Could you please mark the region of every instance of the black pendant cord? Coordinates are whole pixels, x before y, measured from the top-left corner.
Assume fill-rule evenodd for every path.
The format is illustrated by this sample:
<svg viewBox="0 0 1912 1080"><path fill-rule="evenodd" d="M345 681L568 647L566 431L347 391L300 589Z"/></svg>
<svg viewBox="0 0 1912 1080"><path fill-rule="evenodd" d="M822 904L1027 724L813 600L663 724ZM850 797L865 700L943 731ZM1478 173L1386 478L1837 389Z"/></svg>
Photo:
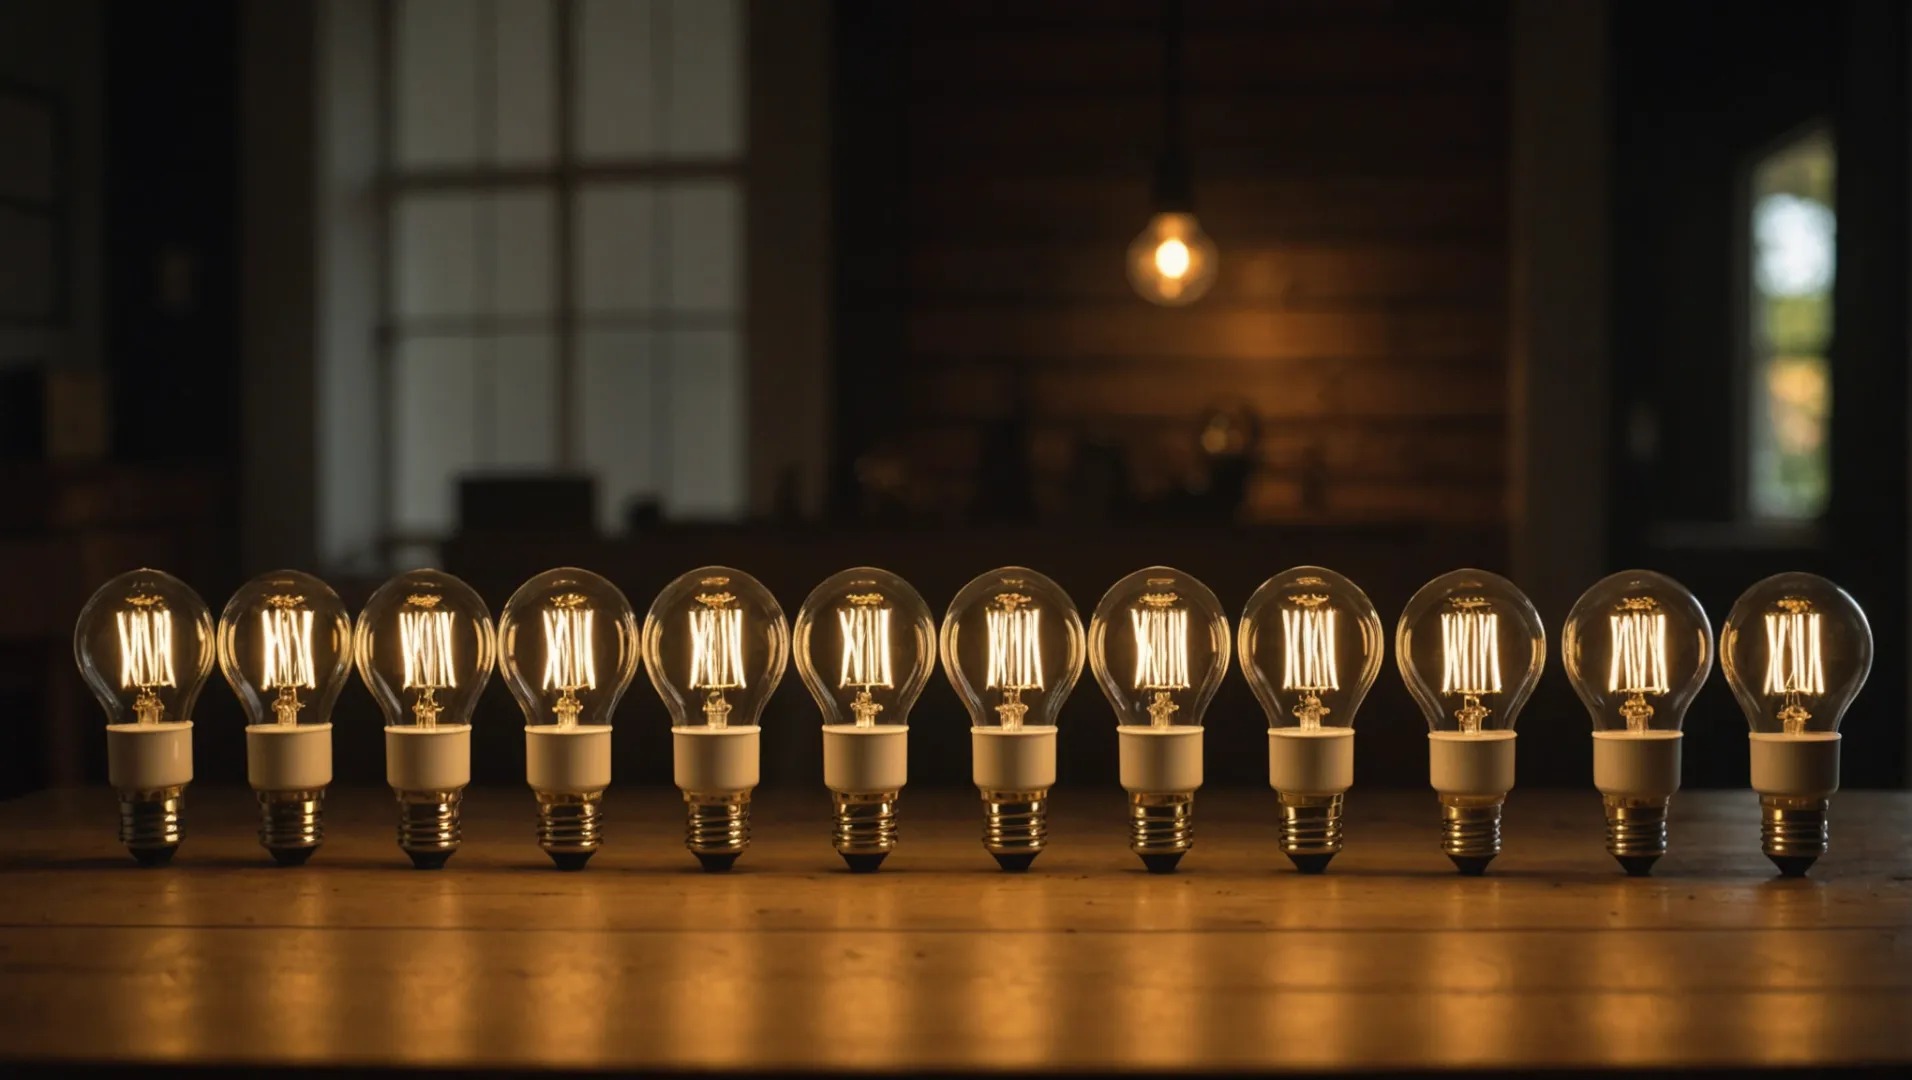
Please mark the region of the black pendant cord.
<svg viewBox="0 0 1912 1080"><path fill-rule="evenodd" d="M1183 86L1183 0L1162 0L1162 139L1154 193L1157 212L1193 213L1192 192L1183 145L1182 108Z"/></svg>

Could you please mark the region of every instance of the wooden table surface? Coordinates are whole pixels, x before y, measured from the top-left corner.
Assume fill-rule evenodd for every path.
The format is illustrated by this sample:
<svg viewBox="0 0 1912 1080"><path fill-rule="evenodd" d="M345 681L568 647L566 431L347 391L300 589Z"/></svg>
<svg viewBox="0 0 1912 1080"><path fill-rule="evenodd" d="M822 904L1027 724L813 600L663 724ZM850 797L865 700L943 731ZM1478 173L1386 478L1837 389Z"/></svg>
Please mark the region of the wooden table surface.
<svg viewBox="0 0 1912 1080"><path fill-rule="evenodd" d="M1198 845L1175 876L1147 876L1124 846L1121 793L1059 789L1052 847L1026 876L1001 873L979 845L980 804L969 792L907 792L902 846L878 875L850 876L827 844L827 795L804 791L759 793L756 840L731 875L703 875L683 848L675 792L612 790L607 848L581 874L556 873L532 842L533 802L525 790L477 789L467 800L466 845L443 872L414 872L394 845L391 797L381 790L333 792L327 844L305 868L277 869L256 845L248 792L190 790L187 842L171 867L142 871L118 847L110 792L56 791L0 804L0 1056L58 1061L529 1067L1151 1069L1853 1065L1912 1061L1912 794L1848 792L1833 801L1833 849L1808 880L1778 880L1757 849L1757 805L1749 793L1686 793L1675 799L1673 849L1652 879L1626 879L1605 853L1594 794L1515 791L1507 810L1507 851L1484 879L1458 878L1438 850L1432 793L1354 792L1345 851L1323 877L1298 876L1275 849L1271 792L1202 793Z"/></svg>

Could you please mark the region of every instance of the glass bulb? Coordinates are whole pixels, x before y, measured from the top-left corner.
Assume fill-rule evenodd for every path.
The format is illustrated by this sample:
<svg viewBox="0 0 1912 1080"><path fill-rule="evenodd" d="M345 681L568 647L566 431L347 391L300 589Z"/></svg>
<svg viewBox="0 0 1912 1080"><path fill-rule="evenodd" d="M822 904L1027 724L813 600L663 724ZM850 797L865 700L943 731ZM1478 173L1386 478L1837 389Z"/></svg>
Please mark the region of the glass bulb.
<svg viewBox="0 0 1912 1080"><path fill-rule="evenodd" d="M499 668L508 688L523 709L528 725L565 729L609 725L616 706L634 677L639 663L640 640L635 613L624 594L608 580L588 570L566 567L543 572L523 584L504 606L498 622Z"/></svg>
<svg viewBox="0 0 1912 1080"><path fill-rule="evenodd" d="M730 568L711 566L684 573L663 590L651 606L643 627L643 656L651 681L670 712L673 726L722 728L757 724L765 704L782 678L789 655L789 629L776 598L752 576Z"/></svg>
<svg viewBox="0 0 1912 1080"><path fill-rule="evenodd" d="M394 576L374 593L359 616L354 631L354 651L357 669L392 726L436 727L468 723L477 701L492 672L496 644L491 616L483 600L464 581L436 569L420 569Z"/></svg>
<svg viewBox="0 0 1912 1080"><path fill-rule="evenodd" d="M974 726L1019 730L1025 727L1052 725L1079 677L1084 660L1084 633L1077 609L1067 594L1048 577L1027 568L1005 567L985 573L970 582L953 598L941 628L940 652L946 675L970 714Z"/></svg>
<svg viewBox="0 0 1912 1080"><path fill-rule="evenodd" d="M1581 596L1567 617L1562 636L1562 661L1575 691L1591 713L1595 730L1641 734L1651 731L1679 731L1687 708L1711 672L1713 644L1710 622L1695 597L1679 583L1657 572L1631 569L1602 579Z"/></svg>
<svg viewBox="0 0 1912 1080"><path fill-rule="evenodd" d="M1396 634L1396 659L1406 684L1421 707L1431 730L1473 735L1491 731L1511 731L1521 709L1536 687L1545 663L1545 631L1535 607L1517 587L1499 575L1473 568L1444 573L1421 588L1410 600L1399 619Z"/></svg>
<svg viewBox="0 0 1912 1080"><path fill-rule="evenodd" d="M1834 583L1809 573L1789 572L1768 577L1747 590L1732 607L1720 634L1721 665L1754 733L1796 736L1836 732L1846 710L1865 684L1872 663L1874 644L1867 617L1852 597Z"/></svg>
<svg viewBox="0 0 1912 1080"><path fill-rule="evenodd" d="M1180 306L1194 302L1207 292L1217 276L1219 260L1216 247L1193 214L1178 212L1156 213L1129 247L1127 255L1128 276L1136 292L1150 302L1166 306Z"/></svg>
<svg viewBox="0 0 1912 1080"><path fill-rule="evenodd" d="M302 723L326 723L350 672L353 630L346 605L329 585L308 573L287 570L263 574L244 585L228 602L218 624L219 665L252 724L290 726Z"/></svg>
<svg viewBox="0 0 1912 1080"><path fill-rule="evenodd" d="M1385 649L1382 623L1373 604L1360 588L1337 572L1313 565L1292 568L1266 581L1248 600L1242 614L1238 650L1243 672L1268 715L1271 729L1292 728L1307 732L1352 727L1355 715L1379 673Z"/></svg>
<svg viewBox="0 0 1912 1080"><path fill-rule="evenodd" d="M1226 674L1229 665L1231 633L1227 616L1212 590L1193 577L1173 568L1154 566L1134 572L1115 584L1101 600L1090 622L1088 648L1092 668L1121 725L1163 728L1181 725L1201 726L1204 713Z"/></svg>
<svg viewBox="0 0 1912 1080"><path fill-rule="evenodd" d="M195 591L175 577L157 570L137 569L114 578L95 592L81 611L74 634L75 658L84 680L105 711L111 725L151 725L190 722L193 705L211 671L215 653L215 630L208 608Z"/></svg>
<svg viewBox="0 0 1912 1080"><path fill-rule="evenodd" d="M929 608L914 588L897 575L878 568L858 567L835 574L816 587L801 606L794 628L796 667L822 712L826 724L870 727L880 724L904 724L936 664L935 624Z"/></svg>

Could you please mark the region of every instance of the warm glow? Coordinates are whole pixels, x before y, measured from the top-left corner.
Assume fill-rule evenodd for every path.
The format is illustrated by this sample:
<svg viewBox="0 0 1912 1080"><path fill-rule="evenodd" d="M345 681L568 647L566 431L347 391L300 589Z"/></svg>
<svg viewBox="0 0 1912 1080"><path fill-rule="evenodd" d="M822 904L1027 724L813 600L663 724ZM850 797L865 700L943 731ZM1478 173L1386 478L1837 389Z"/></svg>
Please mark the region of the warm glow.
<svg viewBox="0 0 1912 1080"><path fill-rule="evenodd" d="M988 658L985 688L1004 691L1004 699L996 708L1003 727L1013 730L1019 728L1028 707L1020 701L1021 691L1043 689L1044 676L1040 646L1040 609L1022 594L1006 594L997 598L987 614Z"/></svg>
<svg viewBox="0 0 1912 1080"><path fill-rule="evenodd" d="M893 686L890 640L890 608L872 603L853 602L837 612L843 647L839 687L887 688Z"/></svg>
<svg viewBox="0 0 1912 1080"><path fill-rule="evenodd" d="M1803 697L1825 694L1825 681L1821 639L1821 614L1806 610L1804 600L1781 602L1787 610L1765 614L1768 664L1763 689L1766 694L1780 695L1785 703L1777 714L1787 734L1801 734L1812 714L1804 706Z"/></svg>
<svg viewBox="0 0 1912 1080"><path fill-rule="evenodd" d="M1154 261L1157 271L1166 277L1179 280L1187 274L1191 266L1192 258L1188 247L1180 238L1168 238L1158 245L1154 254Z"/></svg>
<svg viewBox="0 0 1912 1080"><path fill-rule="evenodd" d="M1666 641L1666 616L1661 612L1627 611L1609 616L1613 647L1608 690L1631 694L1664 694L1668 692Z"/></svg>
<svg viewBox="0 0 1912 1080"><path fill-rule="evenodd" d="M116 614L121 647L122 668L121 687L144 689L177 686L172 655L172 624L170 611L162 607L142 607Z"/></svg>
<svg viewBox="0 0 1912 1080"><path fill-rule="evenodd" d="M399 612L399 625L404 665L402 689L431 690L456 687L456 677L453 668L452 626L454 616L450 611L420 610Z"/></svg>
<svg viewBox="0 0 1912 1080"><path fill-rule="evenodd" d="M1498 642L1498 617L1496 613L1475 608L1441 613L1443 656L1442 693L1463 695L1463 706L1455 712L1460 731L1476 733L1489 712L1478 700L1481 695L1501 692L1502 688Z"/></svg>
<svg viewBox="0 0 1912 1080"><path fill-rule="evenodd" d="M1136 689L1169 690L1188 688L1187 612L1181 609L1149 604L1145 597L1145 606L1131 611L1131 620L1136 646L1136 664L1133 684Z"/></svg>
<svg viewBox="0 0 1912 1080"><path fill-rule="evenodd" d="M311 635L314 616L311 611L278 606L272 606L260 612L264 665L260 685L262 689L287 688L316 688Z"/></svg>
<svg viewBox="0 0 1912 1080"><path fill-rule="evenodd" d="M742 644L743 611L739 608L708 608L688 612L693 646L688 685L694 689L718 690L743 688L746 684L743 669Z"/></svg>
<svg viewBox="0 0 1912 1080"><path fill-rule="evenodd" d="M1283 689L1320 692L1340 689L1334 646L1336 614L1333 608L1316 606L1281 610L1285 648Z"/></svg>
<svg viewBox="0 0 1912 1080"><path fill-rule="evenodd" d="M542 619L547 649L543 688L568 693L597 687L597 677L592 637L594 614L592 610L575 604L544 610Z"/></svg>

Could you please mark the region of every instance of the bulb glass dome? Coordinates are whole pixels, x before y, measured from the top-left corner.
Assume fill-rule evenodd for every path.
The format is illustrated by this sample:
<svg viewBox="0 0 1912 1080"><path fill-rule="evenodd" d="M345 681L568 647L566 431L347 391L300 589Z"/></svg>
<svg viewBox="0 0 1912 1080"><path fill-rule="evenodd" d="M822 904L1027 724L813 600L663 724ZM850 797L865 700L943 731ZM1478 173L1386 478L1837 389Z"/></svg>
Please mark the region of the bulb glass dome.
<svg viewBox="0 0 1912 1080"><path fill-rule="evenodd" d="M879 724L903 724L934 670L937 650L934 618L918 592L894 573L871 567L858 567L837 573L817 586L801 606L794 628L795 661L800 675L821 709L826 724L870 727Z"/></svg>
<svg viewBox="0 0 1912 1080"><path fill-rule="evenodd" d="M1058 585L1043 574L1021 567L1005 567L985 573L970 582L953 598L940 631L940 652L946 675L970 714L975 727L998 726L1011 730L1056 724L1057 715L1080 676L1085 657L1084 631L1074 603Z"/></svg>
<svg viewBox="0 0 1912 1080"><path fill-rule="evenodd" d="M215 631L209 610L197 593L179 579L158 570L140 569L117 576L97 590L82 609L75 628L74 653L82 677L107 714L109 724L152 724L190 722L192 708L211 670L215 653Z"/></svg>
<svg viewBox="0 0 1912 1080"><path fill-rule="evenodd" d="M1834 732L1868 677L1875 647L1867 618L1853 598L1834 583L1810 573L1787 572L1764 579L1746 591L1731 610L1721 632L1720 651L1723 671L1754 732L1797 735Z"/></svg>
<svg viewBox="0 0 1912 1080"><path fill-rule="evenodd" d="M252 579L231 598L218 623L218 656L221 669L253 725L290 725L328 722L352 664L352 626L346 606L333 589L314 576L298 571L276 571Z"/></svg>
<svg viewBox="0 0 1912 1080"><path fill-rule="evenodd" d="M1678 582L1653 571L1631 570L1611 575L1595 584L1578 600L1565 622L1561 644L1563 665L1576 692L1591 713L1595 730L1640 734L1650 731L1679 731L1688 707L1712 670L1713 642L1710 622L1695 597Z"/></svg>
<svg viewBox="0 0 1912 1080"><path fill-rule="evenodd" d="M640 637L635 613L623 593L607 579L588 570L566 567L541 573L523 584L505 605L498 622L499 668L509 690L518 701L529 724L568 728L609 725L616 707L636 673L640 655Z"/></svg>
<svg viewBox="0 0 1912 1080"><path fill-rule="evenodd" d="M436 569L418 569L393 577L374 593L359 616L354 631L354 652L357 669L392 726L414 725L427 728L467 723L492 670L496 643L492 618L482 599L464 581Z"/></svg>
<svg viewBox="0 0 1912 1080"><path fill-rule="evenodd" d="M1231 632L1226 614L1212 590L1192 576L1168 567L1155 566L1136 571L1115 584L1102 599L1090 621L1088 651L1096 679L1116 712L1120 726L1201 726L1205 711L1229 669Z"/></svg>
<svg viewBox="0 0 1912 1080"><path fill-rule="evenodd" d="M1373 604L1360 588L1337 572L1313 565L1290 569L1268 580L1251 596L1243 611L1238 646L1242 670L1269 717L1271 728L1298 728L1306 731L1352 727L1356 713L1379 673L1385 650L1383 625Z"/></svg>
<svg viewBox="0 0 1912 1080"><path fill-rule="evenodd" d="M1396 626L1396 659L1406 684L1423 711L1431 730L1471 734L1512 730L1519 712L1536 687L1545 664L1545 631L1534 605L1517 587L1499 575L1475 569L1461 569L1434 578L1411 598Z"/></svg>
<svg viewBox="0 0 1912 1080"><path fill-rule="evenodd" d="M730 568L711 566L691 571L674 580L654 601L643 626L643 654L649 677L672 716L673 726L706 726L716 728L757 724L764 706L782 678L789 655L789 630L783 611L773 595L752 576Z"/></svg>
<svg viewBox="0 0 1912 1080"><path fill-rule="evenodd" d="M1164 212L1155 214L1129 247L1127 255L1128 276L1136 292L1150 302L1166 306L1180 306L1194 302L1208 291L1217 276L1219 262L1217 249L1192 213Z"/></svg>

